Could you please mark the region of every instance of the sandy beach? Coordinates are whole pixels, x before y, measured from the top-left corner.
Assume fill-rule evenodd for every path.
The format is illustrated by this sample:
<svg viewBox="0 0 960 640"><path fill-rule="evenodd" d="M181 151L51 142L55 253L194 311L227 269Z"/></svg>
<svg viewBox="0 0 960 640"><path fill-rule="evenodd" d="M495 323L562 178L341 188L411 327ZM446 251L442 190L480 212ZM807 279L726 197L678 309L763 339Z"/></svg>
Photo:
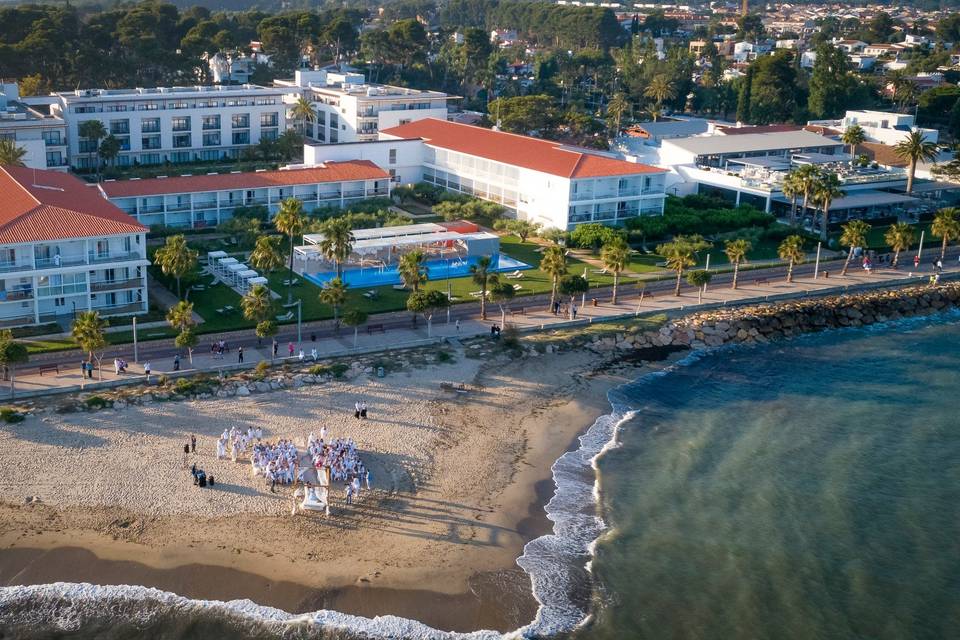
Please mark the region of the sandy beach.
<svg viewBox="0 0 960 640"><path fill-rule="evenodd" d="M526 541L550 530L541 506L551 494L550 466L598 416L609 411L606 390L638 375L637 367L601 368L605 357L585 349L538 357L474 359L459 351L455 362L402 370L382 378L368 376L250 397L162 403L89 414L42 414L0 429L0 584L34 584L59 580L155 586L194 598L248 599L294 612L328 608L370 616L388 613L415 618L447 630L511 629L530 621L536 610L528 579L515 562ZM265 439L290 438L301 445L325 424L331 437L353 438L373 475L373 489L351 507L343 503L344 492L337 487L332 517L315 514L291 516L292 498L286 487L273 494L262 478L253 477L249 463L215 459L215 440L224 428L261 425ZM216 489L199 490L184 467L183 445L193 433L198 437L197 453L187 458L217 478ZM463 395L440 390L440 382L465 382L475 390ZM352 404L362 397L370 406L370 419L357 421ZM41 502L24 504L33 495Z"/></svg>

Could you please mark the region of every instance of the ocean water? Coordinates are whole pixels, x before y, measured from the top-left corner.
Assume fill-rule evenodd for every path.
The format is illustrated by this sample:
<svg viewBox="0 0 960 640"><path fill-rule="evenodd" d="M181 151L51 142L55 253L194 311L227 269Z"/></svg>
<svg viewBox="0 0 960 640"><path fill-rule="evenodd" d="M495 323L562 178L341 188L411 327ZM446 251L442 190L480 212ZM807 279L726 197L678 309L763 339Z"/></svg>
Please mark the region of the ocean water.
<svg viewBox="0 0 960 640"><path fill-rule="evenodd" d="M634 411L619 427L616 445L598 460L601 512L606 528L593 548L593 619L576 634L579 638L696 639L932 640L960 637L960 368L960 324L955 316L813 335L775 345L719 350L664 375L648 377L611 393L613 405Z"/></svg>

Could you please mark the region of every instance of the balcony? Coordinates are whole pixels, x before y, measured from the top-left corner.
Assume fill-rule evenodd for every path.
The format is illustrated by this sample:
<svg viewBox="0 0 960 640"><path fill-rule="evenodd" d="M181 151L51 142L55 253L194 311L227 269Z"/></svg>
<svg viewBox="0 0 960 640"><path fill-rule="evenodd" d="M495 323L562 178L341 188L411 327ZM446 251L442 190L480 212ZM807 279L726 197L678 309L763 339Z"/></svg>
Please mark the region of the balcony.
<svg viewBox="0 0 960 640"><path fill-rule="evenodd" d="M0 328L9 328L14 327L34 324L36 320L34 315L32 314L13 317L0 317Z"/></svg>
<svg viewBox="0 0 960 640"><path fill-rule="evenodd" d="M0 272L9 272L33 270L34 267L32 263L25 261L14 262L10 261L2 261L0 264Z"/></svg>
<svg viewBox="0 0 960 640"><path fill-rule="evenodd" d="M365 197L365 190L361 189L357 190L356 188L352 190L345 190L343 193L343 197L347 198L354 197Z"/></svg>
<svg viewBox="0 0 960 640"><path fill-rule="evenodd" d="M49 269L86 264L82 256L55 256L50 258L36 258L36 269Z"/></svg>
<svg viewBox="0 0 960 640"><path fill-rule="evenodd" d="M79 294L85 294L87 291L87 282L81 282L72 284L62 285L43 286L37 288L37 293L38 297L55 297Z"/></svg>
<svg viewBox="0 0 960 640"><path fill-rule="evenodd" d="M386 189L376 189L367 191L367 196L370 197L384 196L385 197L389 195L389 191Z"/></svg>
<svg viewBox="0 0 960 640"><path fill-rule="evenodd" d="M319 200L332 200L341 198L341 192L331 192L329 193L319 193Z"/></svg>
<svg viewBox="0 0 960 640"><path fill-rule="evenodd" d="M246 206L254 205L267 204L267 197L258 197L254 198L248 198L244 201Z"/></svg>
<svg viewBox="0 0 960 640"><path fill-rule="evenodd" d="M53 139L45 138L44 141L46 147L59 147L66 146L66 142L63 138L59 138Z"/></svg>
<svg viewBox="0 0 960 640"><path fill-rule="evenodd" d="M139 209L139 214L160 213L164 212L164 207L161 203L161 205L141 205Z"/></svg>
<svg viewBox="0 0 960 640"><path fill-rule="evenodd" d="M109 263L144 259L140 253L132 251L128 252L116 252L98 253L91 250L88 255L90 264Z"/></svg>
<svg viewBox="0 0 960 640"><path fill-rule="evenodd" d="M90 289L91 293L95 293L105 291L127 289L136 288L140 288L144 286L141 278L131 278L120 280L98 280L90 282Z"/></svg>
<svg viewBox="0 0 960 640"><path fill-rule="evenodd" d="M91 310L99 312L103 315L115 315L129 313L141 313L145 311L143 301L137 301L139 302L108 305L93 305Z"/></svg>
<svg viewBox="0 0 960 640"><path fill-rule="evenodd" d="M25 288L20 288L2 291L0 291L0 303L7 302L30 300L34 297L32 287L27 287Z"/></svg>
<svg viewBox="0 0 960 640"><path fill-rule="evenodd" d="M166 209L167 212L173 212L188 211L191 209L191 205L188 201L188 203L171 203L167 204Z"/></svg>

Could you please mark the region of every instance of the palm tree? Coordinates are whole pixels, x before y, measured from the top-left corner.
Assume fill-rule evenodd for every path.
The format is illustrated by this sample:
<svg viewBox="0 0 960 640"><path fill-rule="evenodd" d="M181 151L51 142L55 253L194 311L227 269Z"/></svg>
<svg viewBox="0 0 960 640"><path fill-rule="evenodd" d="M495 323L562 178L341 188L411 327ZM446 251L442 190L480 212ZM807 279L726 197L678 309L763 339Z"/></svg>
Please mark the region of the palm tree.
<svg viewBox="0 0 960 640"><path fill-rule="evenodd" d="M843 196L845 192L840 189L840 182L838 176L833 173L823 173L817 181L814 187L814 201L821 207L822 215L822 223L820 232L821 240L826 241L827 237L829 220L829 212L832 202L836 199Z"/></svg>
<svg viewBox="0 0 960 640"><path fill-rule="evenodd" d="M295 236L301 234L306 221L306 217L303 212L303 204L295 198L288 198L282 202L273 222L278 231L289 237L289 265L288 304L292 302L293 265L294 253L293 249Z"/></svg>
<svg viewBox="0 0 960 640"><path fill-rule="evenodd" d="M856 158L856 151L858 146L866 141L866 136L865 132L861 126L857 124L853 124L846 129L843 134L841 140L845 144L850 145L851 161L852 163Z"/></svg>
<svg viewBox="0 0 960 640"><path fill-rule="evenodd" d="M947 246L950 241L960 238L960 222L957 217L960 210L953 208L945 208L938 211L935 216L931 228L931 233L936 237L942 238L942 243L940 261L944 259Z"/></svg>
<svg viewBox="0 0 960 640"><path fill-rule="evenodd" d="M103 124L100 120L88 120L80 123L78 129L78 133L81 138L85 138L89 142L93 142L93 146L88 151L90 155L91 165L98 156L99 148L99 142L108 134ZM99 160L96 160L96 172L99 180L99 171L100 165Z"/></svg>
<svg viewBox="0 0 960 640"><path fill-rule="evenodd" d="M335 263L337 278L343 278L343 263L350 257L354 239L349 220L342 217L330 219L321 225L321 230L323 237L319 245L321 251L325 258Z"/></svg>
<svg viewBox="0 0 960 640"><path fill-rule="evenodd" d="M789 198L791 202L791 206L789 219L791 225L795 225L797 221L797 206L799 197L804 194L804 186L803 182L797 174L796 170L788 172L784 179L781 186L781 190L785 197Z"/></svg>
<svg viewBox="0 0 960 640"><path fill-rule="evenodd" d="M296 120L300 120L301 133L306 136L306 126L307 122L311 122L316 119L316 113L310 100L305 97L301 96L294 104L291 110L291 117Z"/></svg>
<svg viewBox="0 0 960 640"><path fill-rule="evenodd" d="M867 242L867 235L871 229L871 225L861 220L852 220L843 226L840 241L841 246L848 246L849 250L842 270L841 275L845 276L848 270L849 264L853 256L855 247L865 247Z"/></svg>
<svg viewBox="0 0 960 640"><path fill-rule="evenodd" d="M821 173L817 166L811 164L807 164L801 166L793 172L803 195L802 206L802 214L806 215L809 203L812 196Z"/></svg>
<svg viewBox="0 0 960 640"><path fill-rule="evenodd" d="M894 146L894 153L901 159L909 162L907 187L906 193L911 195L917 164L921 161L934 161L937 156L937 145L926 138L925 134L919 131L912 131L902 140Z"/></svg>
<svg viewBox="0 0 960 640"><path fill-rule="evenodd" d="M189 360L192 365L192 352L197 340L197 338L193 332L193 328L195 324L193 317L193 304L187 301L180 301L168 310L166 318L171 327L177 330L178 334L175 340L175 344L179 347L187 347Z"/></svg>
<svg viewBox="0 0 960 640"><path fill-rule="evenodd" d="M618 302L617 298L619 281L621 273L625 270L629 260L631 250L625 239L618 235L603 246L601 250L601 259L604 266L607 271L613 274L612 304L616 305Z"/></svg>
<svg viewBox="0 0 960 640"><path fill-rule="evenodd" d="M320 302L331 306L333 310L333 317L335 330L339 331L339 320L338 318L340 306L345 302L347 294L347 288L343 281L339 278L334 278L327 282L321 290L319 297Z"/></svg>
<svg viewBox="0 0 960 640"><path fill-rule="evenodd" d="M664 257L667 267L677 273L677 277L674 295L679 297L682 278L685 269L696 264L695 253L692 245L686 242L681 238L677 238L672 242L659 245L656 250L658 254Z"/></svg>
<svg viewBox="0 0 960 640"><path fill-rule="evenodd" d="M177 297L181 299L181 278L189 273L196 267L198 252L189 247L184 235L179 234L172 236L168 236L164 245L157 250L154 255L156 263L161 267L162 272L175 278L177 285Z"/></svg>
<svg viewBox="0 0 960 640"><path fill-rule="evenodd" d="M343 316L343 323L354 328L354 341L353 348L357 348L359 326L366 322L368 317L368 313L360 309L352 308L347 310L346 310Z"/></svg>
<svg viewBox="0 0 960 640"><path fill-rule="evenodd" d="M897 268L900 253L909 249L913 242L915 235L913 226L905 222L898 222L890 225L885 234L885 240L894 252L894 257L892 263L893 268Z"/></svg>
<svg viewBox="0 0 960 640"><path fill-rule="evenodd" d="M494 273L490 272L491 262L490 256L482 256L478 259L476 264L470 266L470 272L474 283L480 286L480 302L481 320L487 320L486 309L486 299L488 294L488 290L493 280L499 281Z"/></svg>
<svg viewBox="0 0 960 640"><path fill-rule="evenodd" d="M425 255L422 250L417 249L409 252L400 258L398 266L398 272L403 285L414 292L419 290L421 285L425 283L427 279L427 269L424 265Z"/></svg>
<svg viewBox="0 0 960 640"><path fill-rule="evenodd" d="M567 273L566 254L565 248L557 245L551 245L544 252L540 262L539 268L551 278L551 286L550 311L553 311L556 301L556 297L560 278Z"/></svg>
<svg viewBox="0 0 960 640"><path fill-rule="evenodd" d="M618 135L621 129L621 124L623 116L631 110L631 104L629 99L624 92L616 92L611 98L607 105L606 110L609 122L615 125L614 136Z"/></svg>
<svg viewBox="0 0 960 640"><path fill-rule="evenodd" d="M803 260L805 254L803 247L804 240L802 236L794 234L787 237L782 241L778 248L778 256L789 263L786 280L790 284L793 280L793 270L795 265Z"/></svg>
<svg viewBox="0 0 960 640"><path fill-rule="evenodd" d="M706 270L696 270L688 273L686 278L688 283L692 286L696 287L698 291L698 304L702 304L702 295L705 290L707 285L712 280L712 273Z"/></svg>
<svg viewBox="0 0 960 640"><path fill-rule="evenodd" d="M89 361L94 361L94 352L106 346L105 330L109 324L107 320L100 317L99 312L95 311L82 311L77 314L71 330L71 336L82 350L87 352Z"/></svg>
<svg viewBox="0 0 960 640"><path fill-rule="evenodd" d="M10 376L10 395L11 399L15 397L15 384L16 368L17 364L22 364L28 362L29 358L29 352L26 344L15 340L10 329L0 330L0 364L5 369L9 368Z"/></svg>
<svg viewBox="0 0 960 640"><path fill-rule="evenodd" d="M13 140L5 139L0 139L0 166L10 166L21 167L25 166L23 159L27 153L26 149L18 146Z"/></svg>
<svg viewBox="0 0 960 640"><path fill-rule="evenodd" d="M278 236L262 236L256 239L255 246L249 257L250 264L256 269L269 275L273 271L283 266L284 262L284 258L280 244L282 239Z"/></svg>
<svg viewBox="0 0 960 640"><path fill-rule="evenodd" d="M248 320L256 322L258 326L269 318L274 308L274 304L269 290L264 284L256 284L245 294L241 300L241 307L244 317ZM258 345L262 337L258 333Z"/></svg>
<svg viewBox="0 0 960 640"><path fill-rule="evenodd" d="M676 97L676 88L666 74L657 74L651 81L644 91L644 96L653 100L655 105L654 120L655 122L658 114L660 113L663 102L670 100Z"/></svg>
<svg viewBox="0 0 960 640"><path fill-rule="evenodd" d="M746 256L752 248L752 243L746 239L741 238L726 241L724 251L729 261L734 267L732 289L737 289L740 264L746 261Z"/></svg>

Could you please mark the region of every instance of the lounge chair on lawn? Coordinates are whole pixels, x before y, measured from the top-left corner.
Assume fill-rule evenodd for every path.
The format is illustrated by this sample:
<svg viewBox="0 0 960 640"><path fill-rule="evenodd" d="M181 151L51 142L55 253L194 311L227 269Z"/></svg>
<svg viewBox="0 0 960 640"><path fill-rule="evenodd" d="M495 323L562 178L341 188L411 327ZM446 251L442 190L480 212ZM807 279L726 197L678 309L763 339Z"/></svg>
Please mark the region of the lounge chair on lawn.
<svg viewBox="0 0 960 640"><path fill-rule="evenodd" d="M523 287L519 284L514 284L513 287L514 291L519 291L523 289Z"/></svg>
<svg viewBox="0 0 960 640"><path fill-rule="evenodd" d="M519 270L517 270L512 273L506 275L506 278L511 279L522 279L524 276L523 272Z"/></svg>

